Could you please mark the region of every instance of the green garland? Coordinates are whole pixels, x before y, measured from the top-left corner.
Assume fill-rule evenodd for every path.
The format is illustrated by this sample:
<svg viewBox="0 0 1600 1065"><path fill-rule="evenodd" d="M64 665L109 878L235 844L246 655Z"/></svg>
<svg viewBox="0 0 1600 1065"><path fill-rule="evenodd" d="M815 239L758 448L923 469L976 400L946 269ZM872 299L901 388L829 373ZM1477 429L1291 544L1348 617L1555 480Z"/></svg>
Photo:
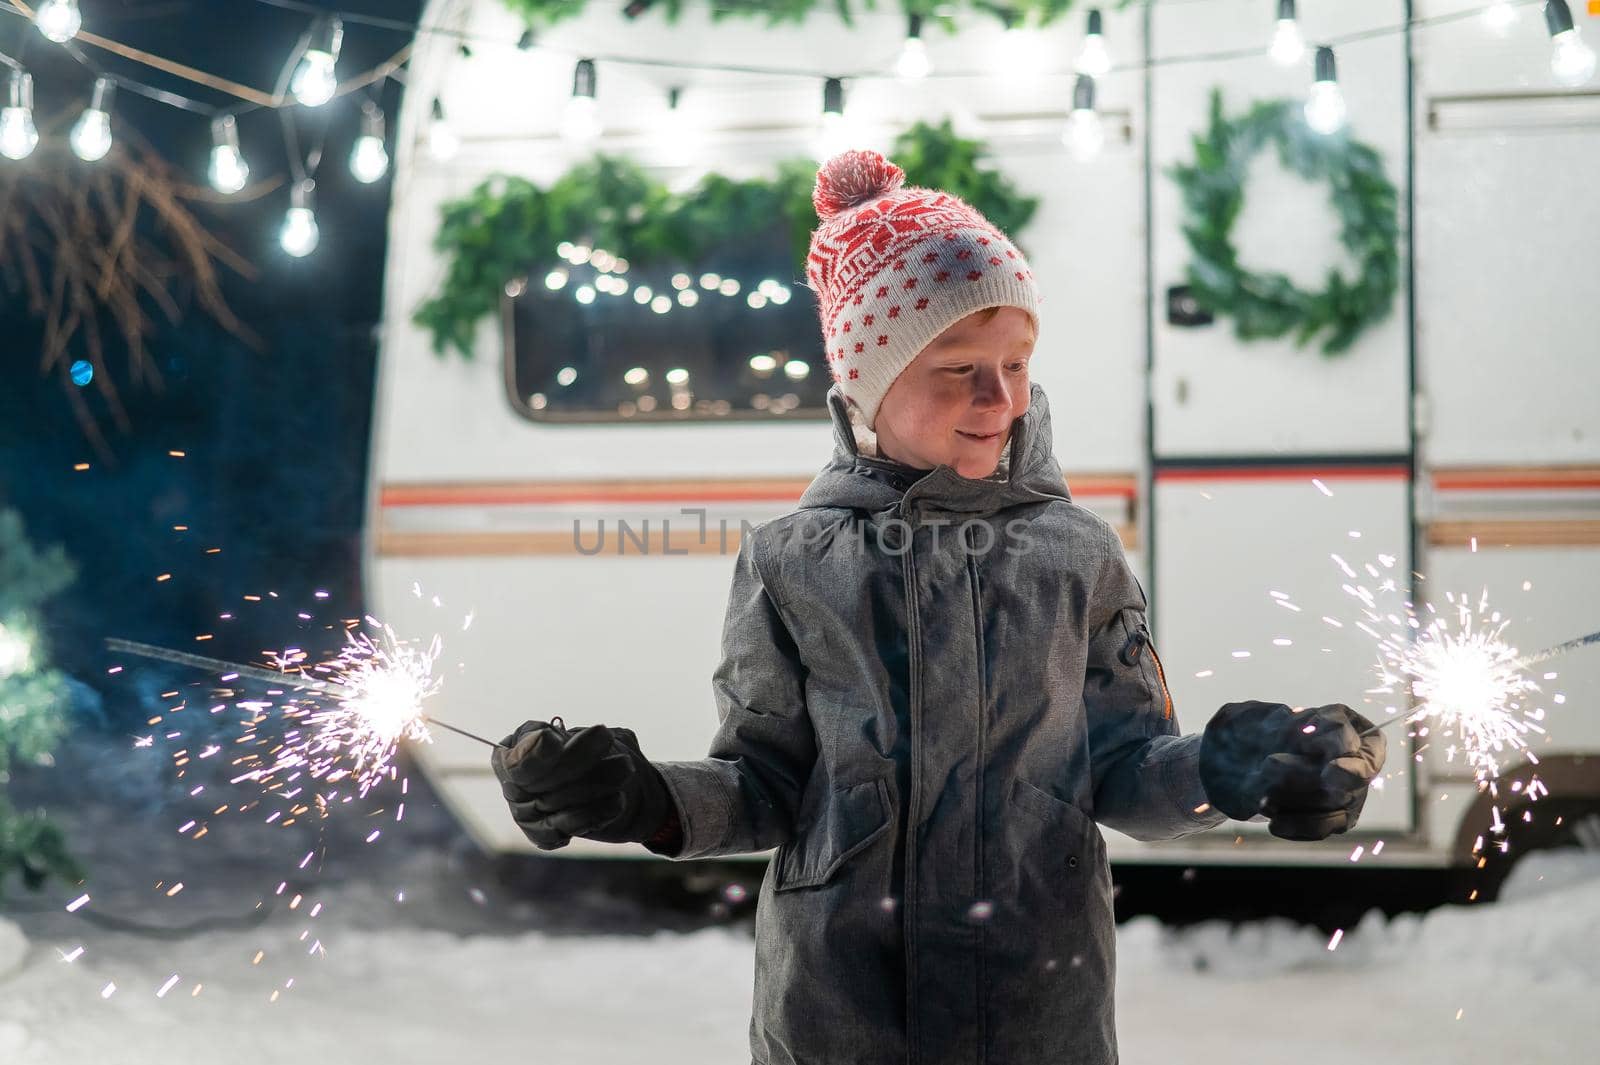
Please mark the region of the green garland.
<svg viewBox="0 0 1600 1065"><path fill-rule="evenodd" d="M1362 331L1384 319L1391 311L1398 285L1397 191L1385 176L1380 157L1373 149L1341 135L1320 135L1306 125L1299 104L1290 100L1260 101L1241 117L1230 120L1223 115L1220 90L1212 90L1209 130L1193 137L1195 163L1170 167L1169 173L1181 189L1186 212L1183 230L1193 253L1185 275L1200 306L1233 317L1236 336L1244 340L1293 334L1301 348L1317 333L1328 330L1322 353L1332 355L1347 351ZM1244 204L1244 185L1250 159L1268 144L1275 145L1281 165L1308 180L1329 183L1332 204L1341 221L1341 242L1357 260L1359 273L1353 282L1331 267L1322 292L1304 292L1281 273L1254 273L1241 266L1230 234Z"/></svg>
<svg viewBox="0 0 1600 1065"><path fill-rule="evenodd" d="M582 239L640 265L669 260L698 264L723 248L782 238L788 242L796 275L803 277L810 236L818 220L811 199L818 163L802 157L781 162L775 178L740 181L709 173L688 193L674 193L625 158L600 154L570 170L546 190L518 177L494 177L480 184L464 198L445 204L434 246L449 262L441 290L418 307L413 321L431 333L435 354L452 347L471 358L477 322L496 311L505 282L555 259L555 248L563 241ZM898 137L890 157L905 170L907 184L940 189L966 200L1015 240L1037 208L1037 199L1018 195L1005 175L977 168L981 143L956 136L947 117L938 127L919 122Z"/></svg>
<svg viewBox="0 0 1600 1065"><path fill-rule="evenodd" d="M787 23L800 24L818 7L831 6L847 26L855 27L856 4L849 0L713 0L709 10L713 24L729 17L754 18L765 17L769 27ZM1076 0L960 0L966 7L1008 20L1019 17L1026 24L1037 26L1049 25L1077 7ZM581 14L589 0L501 0L509 11L521 16L530 27L547 27ZM949 9L956 5L950 0L900 0L899 6L908 14L921 14L930 23L938 22L950 33L957 32L956 22L947 14L935 14L935 8ZM648 7L661 10L669 23L676 24L686 5L685 0L659 0ZM1121 9L1135 0L1116 0L1099 6ZM861 0L861 7L869 11L877 11L877 0Z"/></svg>

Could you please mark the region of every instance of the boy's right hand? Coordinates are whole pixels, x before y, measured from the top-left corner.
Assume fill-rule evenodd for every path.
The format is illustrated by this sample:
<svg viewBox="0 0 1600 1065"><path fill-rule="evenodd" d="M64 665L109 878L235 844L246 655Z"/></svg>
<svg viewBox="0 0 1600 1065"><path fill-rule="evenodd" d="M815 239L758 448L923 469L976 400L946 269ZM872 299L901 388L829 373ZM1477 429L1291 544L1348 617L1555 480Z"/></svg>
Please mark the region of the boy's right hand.
<svg viewBox="0 0 1600 1065"><path fill-rule="evenodd" d="M491 753L491 764L514 819L527 838L541 850L560 849L591 826L611 819L621 811L622 796L618 786L630 771L625 758L611 753L612 739L604 729L586 728L571 734L561 725L538 720L527 720L501 742Z"/></svg>
<svg viewBox="0 0 1600 1065"><path fill-rule="evenodd" d="M658 770L642 754L631 730L594 724L569 733L565 726L530 719L496 747L490 761L515 820L527 838L543 851L565 847L574 836L610 842L644 841L661 825L672 802Z"/></svg>

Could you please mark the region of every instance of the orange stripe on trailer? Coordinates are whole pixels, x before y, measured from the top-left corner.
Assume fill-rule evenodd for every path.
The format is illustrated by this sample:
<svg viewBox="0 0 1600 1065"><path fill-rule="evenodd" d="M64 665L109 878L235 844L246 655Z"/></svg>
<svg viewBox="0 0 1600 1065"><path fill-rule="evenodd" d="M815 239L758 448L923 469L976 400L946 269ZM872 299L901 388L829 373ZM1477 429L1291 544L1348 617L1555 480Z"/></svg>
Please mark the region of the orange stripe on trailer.
<svg viewBox="0 0 1600 1065"><path fill-rule="evenodd" d="M1441 491L1552 490L1589 490L1600 489L1600 468L1582 467L1474 468L1445 469L1433 471L1434 486Z"/></svg>
<svg viewBox="0 0 1600 1065"><path fill-rule="evenodd" d="M812 482L810 478L802 480L682 481L458 483L390 484L381 487L378 501L382 507L474 505L478 506L551 504L581 502L796 502ZM1089 475L1067 481L1077 496L1112 496L1129 499L1137 498L1137 481L1130 476Z"/></svg>
<svg viewBox="0 0 1600 1065"><path fill-rule="evenodd" d="M1405 480L1411 477L1411 470L1405 466L1299 467L1218 467L1159 469L1155 474L1156 481L1214 481L1218 480L1247 481L1333 479L1387 480Z"/></svg>

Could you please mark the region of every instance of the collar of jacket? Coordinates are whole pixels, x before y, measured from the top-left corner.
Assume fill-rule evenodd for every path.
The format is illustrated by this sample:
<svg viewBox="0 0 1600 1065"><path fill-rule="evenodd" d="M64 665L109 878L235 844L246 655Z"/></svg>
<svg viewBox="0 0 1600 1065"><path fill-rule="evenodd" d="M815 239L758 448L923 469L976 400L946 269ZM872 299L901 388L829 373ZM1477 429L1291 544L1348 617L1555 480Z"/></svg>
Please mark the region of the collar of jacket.
<svg viewBox="0 0 1600 1065"><path fill-rule="evenodd" d="M852 507L874 512L895 509L895 515L915 522L918 512L986 515L1018 503L1072 498L1054 453L1048 400L1040 384L1031 384L1029 409L1013 424L1009 467L1004 476L979 479L966 478L944 463L929 470L910 466L884 457L861 455L843 394L836 382L827 393L835 446L833 455L801 496L798 507Z"/></svg>

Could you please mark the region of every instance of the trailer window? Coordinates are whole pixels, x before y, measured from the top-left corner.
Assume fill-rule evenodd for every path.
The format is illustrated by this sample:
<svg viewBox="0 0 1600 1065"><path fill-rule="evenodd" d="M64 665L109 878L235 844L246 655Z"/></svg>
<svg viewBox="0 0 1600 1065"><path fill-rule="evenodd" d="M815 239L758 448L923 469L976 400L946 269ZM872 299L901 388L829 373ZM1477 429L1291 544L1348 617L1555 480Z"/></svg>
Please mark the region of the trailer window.
<svg viewBox="0 0 1600 1065"><path fill-rule="evenodd" d="M793 275L793 264L782 244L768 241L765 247L721 256L717 265L680 263L632 264L582 246L562 245L560 257L507 284L502 304L508 387L515 407L530 419L569 422L827 418L826 396L831 380L824 361L814 293Z"/></svg>

